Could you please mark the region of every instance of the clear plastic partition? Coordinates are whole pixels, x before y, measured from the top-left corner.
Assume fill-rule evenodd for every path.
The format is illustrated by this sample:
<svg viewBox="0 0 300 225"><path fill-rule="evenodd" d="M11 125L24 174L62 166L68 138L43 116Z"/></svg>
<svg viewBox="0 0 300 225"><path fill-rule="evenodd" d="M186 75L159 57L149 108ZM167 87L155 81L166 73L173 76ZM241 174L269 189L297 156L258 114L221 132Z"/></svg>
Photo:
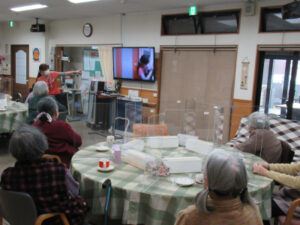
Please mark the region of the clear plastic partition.
<svg viewBox="0 0 300 225"><path fill-rule="evenodd" d="M186 136L197 137L201 140L212 142L219 144L225 143L225 134L230 132L224 129L229 128L229 124L226 124L225 113L225 108L217 105L199 103L194 99L192 100L188 100L184 102L181 101L177 103L164 103L159 116L164 115L164 122L167 126L169 135L176 135L181 134ZM151 118L151 122L155 120ZM230 121L229 119L226 121Z"/></svg>

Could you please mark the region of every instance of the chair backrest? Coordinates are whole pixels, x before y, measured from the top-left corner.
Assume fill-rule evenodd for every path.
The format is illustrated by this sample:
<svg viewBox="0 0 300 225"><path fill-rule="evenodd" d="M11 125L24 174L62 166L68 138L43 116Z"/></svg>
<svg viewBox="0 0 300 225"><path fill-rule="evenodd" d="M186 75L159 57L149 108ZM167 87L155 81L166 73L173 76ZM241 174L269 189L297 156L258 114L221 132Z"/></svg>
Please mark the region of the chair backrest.
<svg viewBox="0 0 300 225"><path fill-rule="evenodd" d="M41 157L44 158L56 158L59 163L62 163L62 161L60 157L57 155L45 154Z"/></svg>
<svg viewBox="0 0 300 225"><path fill-rule="evenodd" d="M291 163L293 159L294 155L294 153L291 149L291 148L286 142L281 140L280 143L281 141L282 152L281 159L281 163Z"/></svg>
<svg viewBox="0 0 300 225"><path fill-rule="evenodd" d="M133 124L133 136L136 137L157 136L168 136L168 131L167 124Z"/></svg>
<svg viewBox="0 0 300 225"><path fill-rule="evenodd" d="M11 225L31 225L35 224L35 221L37 217L37 212L35 204L32 198L29 194L20 192L8 191L1 189L0 190L0 198L1 210L1 214L10 224Z"/></svg>

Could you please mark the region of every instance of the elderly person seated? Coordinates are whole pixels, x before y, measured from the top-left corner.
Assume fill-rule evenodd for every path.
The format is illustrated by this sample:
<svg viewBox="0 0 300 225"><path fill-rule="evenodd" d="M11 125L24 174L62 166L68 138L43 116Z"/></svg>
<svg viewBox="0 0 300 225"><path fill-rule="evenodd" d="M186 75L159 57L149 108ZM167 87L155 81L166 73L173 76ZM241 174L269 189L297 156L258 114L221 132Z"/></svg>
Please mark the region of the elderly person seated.
<svg viewBox="0 0 300 225"><path fill-rule="evenodd" d="M248 181L246 168L242 160L237 155L220 150L217 150L212 152L207 161L205 169L204 186L205 189L196 196L195 204L180 212L175 225L240 225L244 224L251 225L259 225L263 223L257 207L253 202L248 194L247 187Z"/></svg>
<svg viewBox="0 0 300 225"><path fill-rule="evenodd" d="M34 121L34 119L37 115L38 114L37 109L38 102L42 99L50 95L48 95L49 90L48 89L48 85L43 81L39 81L35 83L35 84L32 91L33 95L32 97L28 99L28 118L27 120L28 124L32 124ZM59 111L60 112L67 112L66 107L58 102L57 103ZM49 96L51 97L56 100L54 96Z"/></svg>
<svg viewBox="0 0 300 225"><path fill-rule="evenodd" d="M77 152L79 147L81 146L82 142L81 136L75 132L67 122L63 121L57 121L58 115L58 109L56 101L52 97L48 96L40 100L37 107L39 113L34 122L33 126L38 127L46 136L48 140L49 147L46 153L51 154L58 155L68 168L69 167L71 159L74 153Z"/></svg>
<svg viewBox="0 0 300 225"><path fill-rule="evenodd" d="M300 163L294 164L272 164L254 163L253 168L253 172L260 175L271 178L284 186L278 192L273 194L272 203L272 217L286 216L290 207L291 203L298 198L300 198ZM300 219L300 207L297 207L294 213L294 218ZM269 224L266 221L265 224Z"/></svg>
<svg viewBox="0 0 300 225"><path fill-rule="evenodd" d="M276 163L281 161L282 148L280 140L278 140L273 132L269 130L269 121L268 116L263 113L259 112L255 112L251 114L250 113L249 118L250 136L248 140L243 143L236 146L235 147L242 151L254 154L261 157L261 158L270 163Z"/></svg>
<svg viewBox="0 0 300 225"><path fill-rule="evenodd" d="M10 167L4 170L1 177L1 181L0 185L4 190L17 191L28 193L33 199L37 207L38 214L41 214L55 212L65 213L71 225L83 225L87 205L79 194L79 184L74 180L69 171L63 164L58 162L57 159L47 159L41 158L48 147L46 136L36 128L28 125L24 125L15 131L12 136L9 145L9 151L17 161L14 167ZM49 224L61 224L60 221L54 220Z"/></svg>

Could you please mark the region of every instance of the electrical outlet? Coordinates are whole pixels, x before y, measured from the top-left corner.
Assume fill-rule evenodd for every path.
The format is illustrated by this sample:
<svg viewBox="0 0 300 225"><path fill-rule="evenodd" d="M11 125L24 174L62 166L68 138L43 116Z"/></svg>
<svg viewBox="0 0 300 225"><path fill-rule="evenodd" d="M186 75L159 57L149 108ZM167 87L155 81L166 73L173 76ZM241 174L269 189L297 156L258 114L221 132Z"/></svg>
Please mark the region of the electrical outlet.
<svg viewBox="0 0 300 225"><path fill-rule="evenodd" d="M158 95L159 94L155 93L154 92L153 97L158 97Z"/></svg>

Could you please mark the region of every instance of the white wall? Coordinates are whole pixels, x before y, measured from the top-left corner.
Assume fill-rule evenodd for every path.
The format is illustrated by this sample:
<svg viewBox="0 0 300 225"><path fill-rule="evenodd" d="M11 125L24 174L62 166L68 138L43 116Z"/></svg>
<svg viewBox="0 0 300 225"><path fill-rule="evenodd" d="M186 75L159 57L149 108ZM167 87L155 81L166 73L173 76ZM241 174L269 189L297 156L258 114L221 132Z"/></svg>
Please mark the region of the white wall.
<svg viewBox="0 0 300 225"><path fill-rule="evenodd" d="M159 12L153 12L129 14L125 16L124 25L124 35L122 38L122 19L121 15L115 15L95 18L57 21L50 22L47 27L48 31L46 34L35 34L29 32L30 23L22 23L18 25L12 30L6 24L4 28L4 43L13 44L29 44L31 51L33 47L41 47L42 61L49 62L51 47L58 46L63 46L117 44L121 44L123 39L123 46L155 46L156 52L160 52L160 45L237 45L238 47L235 85L234 86L234 98L238 99L251 100L252 97L256 58L257 44L300 44L300 32L296 33L278 33L266 34L258 33L260 6L266 6L271 4L263 2L258 4L256 15L247 17L242 14L239 34L215 35L175 36L161 36L161 15L170 13L181 12L187 12L187 9L181 10L174 10ZM242 62L246 57L250 61L249 73L248 90L240 90L240 84L241 68ZM204 11L238 8L243 8L243 4L235 4L233 5L216 5L199 8ZM156 84L147 84L139 82L124 82L123 86L152 89L158 88ZM84 37L82 33L83 24L87 22L91 23L95 29L92 37L88 38ZM35 76L37 72L37 67L38 63L33 63L31 59L31 64L30 75ZM272 5L287 4L288 0L282 1L272 1ZM3 45L0 38L0 52Z"/></svg>
<svg viewBox="0 0 300 225"><path fill-rule="evenodd" d="M29 45L29 77L36 77L38 70L39 64L45 62L46 44L46 37L47 33L30 33L30 26L35 22L28 21L26 22L16 22L14 27L10 28L8 23L2 23L3 31L1 35L1 41L0 43L2 47L0 50L0 54L4 52L4 48L5 44L12 45ZM34 62L32 54L34 48L39 48L41 56L40 57L40 62ZM10 75L10 67L8 72ZM10 55L10 48L9 53Z"/></svg>

